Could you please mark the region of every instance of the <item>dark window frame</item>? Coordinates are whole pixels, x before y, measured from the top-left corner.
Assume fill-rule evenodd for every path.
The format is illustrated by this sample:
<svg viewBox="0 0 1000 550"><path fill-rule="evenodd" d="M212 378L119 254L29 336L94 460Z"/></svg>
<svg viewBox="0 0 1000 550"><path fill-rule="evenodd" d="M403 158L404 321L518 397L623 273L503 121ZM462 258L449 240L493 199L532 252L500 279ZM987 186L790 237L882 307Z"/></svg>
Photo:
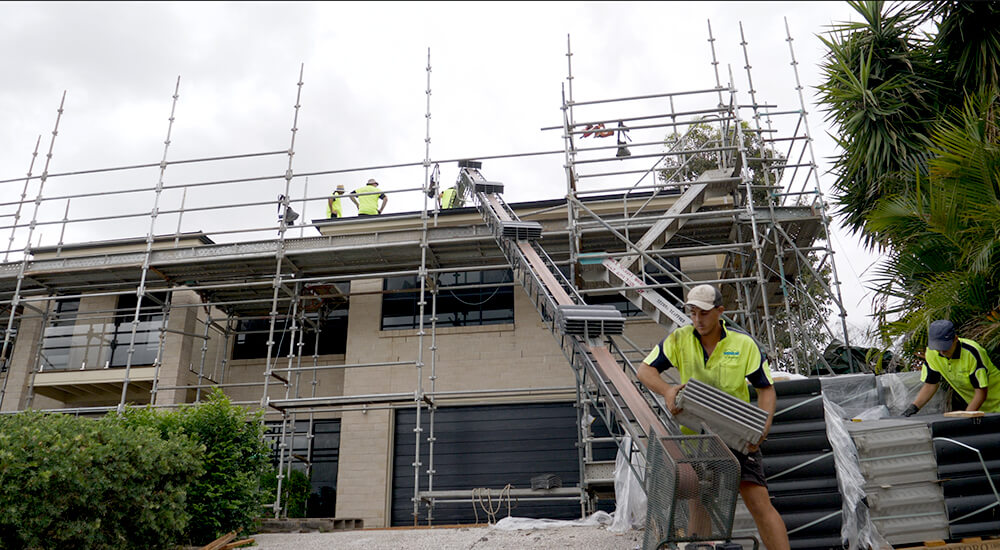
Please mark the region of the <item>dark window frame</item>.
<svg viewBox="0 0 1000 550"><path fill-rule="evenodd" d="M70 368L68 364L72 343L73 333L81 298L56 298L50 320L43 329L43 338L40 352L42 361L39 367L43 370L66 370Z"/></svg>
<svg viewBox="0 0 1000 550"><path fill-rule="evenodd" d="M164 325L164 305L170 301L170 292L149 292L142 299L136 330L135 345L131 365L151 365L155 364L159 349L160 330ZM109 345L109 368L125 367L128 361L128 350L131 339L132 322L135 318L137 295L133 294L119 295L114 316L114 327Z"/></svg>
<svg viewBox="0 0 1000 550"><path fill-rule="evenodd" d="M319 312L309 312L304 315L311 321L304 324L305 335L301 352L303 356L312 356L315 348L316 334L314 323L320 325L318 355L333 355L346 353L349 307L345 307L324 312L322 320ZM267 341L270 330L270 318L237 320L236 335L233 339L231 358L235 360L252 359L262 359L267 357ZM275 345L272 349L272 358L288 356L291 344L292 319L275 319Z"/></svg>
<svg viewBox="0 0 1000 550"><path fill-rule="evenodd" d="M515 319L513 274L511 270L503 268L471 271L442 272L433 275L438 283L437 304L437 327L463 327L513 324ZM420 289L417 275L384 278L380 322L380 331L417 329L419 325L419 311ZM428 287L424 293L424 326L430 326L432 309L431 291Z"/></svg>

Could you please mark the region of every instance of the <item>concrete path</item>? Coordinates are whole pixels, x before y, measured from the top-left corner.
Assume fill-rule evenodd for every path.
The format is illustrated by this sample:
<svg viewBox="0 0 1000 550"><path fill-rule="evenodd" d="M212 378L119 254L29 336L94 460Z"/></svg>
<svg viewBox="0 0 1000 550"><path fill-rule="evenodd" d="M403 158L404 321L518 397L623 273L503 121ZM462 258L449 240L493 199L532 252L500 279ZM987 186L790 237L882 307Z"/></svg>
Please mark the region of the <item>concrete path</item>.
<svg viewBox="0 0 1000 550"><path fill-rule="evenodd" d="M642 531L632 530L620 534L599 526L579 526L521 530L504 530L484 526L480 527L435 528L402 528L359 530L322 533L260 534L254 536L260 550L516 550L570 549L577 550L638 550L642 543Z"/></svg>

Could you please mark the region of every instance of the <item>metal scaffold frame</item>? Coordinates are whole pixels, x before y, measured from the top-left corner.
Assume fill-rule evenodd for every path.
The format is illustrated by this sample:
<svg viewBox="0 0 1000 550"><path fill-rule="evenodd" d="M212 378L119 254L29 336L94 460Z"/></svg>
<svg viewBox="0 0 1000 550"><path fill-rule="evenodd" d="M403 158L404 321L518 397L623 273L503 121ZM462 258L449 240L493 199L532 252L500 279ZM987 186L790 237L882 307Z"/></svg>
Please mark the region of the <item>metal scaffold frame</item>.
<svg viewBox="0 0 1000 550"><path fill-rule="evenodd" d="M316 415L411 408L415 411L413 521L417 524L423 503L428 525L434 521L434 503L475 501L477 492L435 490L435 413L439 406L471 399L556 397L577 404L579 487L550 492L546 498L579 500L582 514L594 510L594 496L588 493L594 438L587 421L596 412L612 430L612 438L626 454L641 450L649 433L634 405L608 398L621 392L598 363L606 359L621 366L622 380L632 380L645 351L623 334L576 340L559 333L557 315L541 304L549 276L574 305L584 305L590 296L619 292L667 328L686 322L682 310L659 292L680 292L697 282L720 283L737 307L727 312L730 320L748 329L772 353L777 345L772 318L779 309L789 320L804 311L790 302L814 300L814 294L795 285L803 272L822 284L821 271L829 265L833 279L823 288L839 311L846 345L846 321L830 242L816 247L812 241L829 234L830 221L822 194L788 22L785 29L800 106L782 112L756 98L745 36L740 28L750 102L742 104L730 69L728 85L721 85L711 26L708 33L716 85L689 91L581 101L574 99L572 50L567 36L567 74L562 101L563 125L542 130L562 130L563 149L475 157L484 160L561 154L566 172L566 229L547 234L546 245L519 249L487 228L460 232L439 225L435 165L466 160L431 157L431 56L427 51L424 156L422 161L297 173L293 169L305 68L299 68L290 140L283 150L176 160L167 159L180 97L180 76L175 85L162 157L160 162L50 174L55 141L66 100L63 93L41 175L33 175L41 138L36 142L26 177L2 180L0 184L24 184L19 200L0 204L13 209L8 245L0 271L0 303L8 312L0 359L10 363L19 326L37 325L27 372L26 408L34 406L37 374L45 372L44 329L62 319L56 300L135 295L128 333L118 344L128 346L117 404L51 409L74 414L121 412L130 402L168 408L201 401L211 387L243 395L233 403L263 408L276 440L278 489L269 510L276 518L287 512L281 489L297 460L309 471ZM531 253L542 261L515 274L516 282L528 292L573 369L576 386L505 388L447 391L438 390L438 273L512 267L531 263ZM419 307L413 359L348 364L320 361L318 321L306 314L325 300L310 288L403 275L417 277ZM294 196L296 183L314 177L418 166L424 169L423 185L383 193L421 193L423 201L407 239L291 236L293 204L326 203L326 194ZM283 181L277 225L253 221L210 233L235 242L216 244L203 233L182 233L184 215L275 206L253 197L214 206L191 204L197 192L236 183L253 184ZM388 367L415 368L413 392L326 396L318 390L321 371ZM146 238L126 240L130 251L92 250L63 241L69 225L148 219ZM278 157L286 156L285 172L168 184L168 167ZM259 382L231 382L232 342L252 332L238 321L268 320L263 376ZM50 179L145 171L157 169L156 185L44 195L43 188ZM197 363L187 371L197 383L161 382L165 340L173 335L201 342ZM142 196L153 199L149 210L70 218L70 201ZM136 380L133 360L148 299L158 306L158 318L148 326L156 341L152 380ZM794 119L793 135L764 142L788 145L777 157L753 158L743 132L760 137L777 135L772 122L782 117ZM443 266L431 249L442 244L497 247L481 260L453 260ZM686 274L672 258L702 257L719 254L725 261L713 270ZM705 177L677 178L698 155L720 159L717 169ZM51 248L32 247L36 227L60 226L59 245ZM720 142L693 143L691 129L702 122L719 128ZM105 326L117 310L103 308L74 315L75 320ZM641 397L658 418L654 429L671 432L671 419L650 394ZM585 145L599 126L617 138L615 145ZM504 202L492 202L488 193L475 196L479 207L514 213ZM370 255L366 262L335 264L336 251ZM726 233L698 242L682 232L683 227ZM306 456L293 455L292 439L302 435L300 420L305 419ZM40 217L41 206L66 203L62 219ZM31 221L22 224L21 216L32 186L37 187ZM176 215L177 231L157 234L156 223ZM192 315L194 328L178 328L168 321L174 315ZM751 163L766 164L763 184L752 181ZM0 387L0 406L4 406L11 370L4 370ZM615 208L599 210L591 199L614 196ZM181 194L179 209L161 206L167 193ZM311 362L303 360L308 332L315 333ZM199 295L197 304L174 300L181 290ZM281 366L279 335L290 340L285 365ZM664 213L652 204L663 197L677 198ZM808 356L791 354L788 363L801 370ZM631 108L616 111L620 106L654 103L653 113ZM238 237L265 232L273 237L247 242ZM804 335L792 334L791 350L805 345ZM340 290L337 299L349 301L355 292ZM801 224L811 224L816 232L802 236ZM772 182L769 177L779 169L786 179ZM541 207L524 218L560 207ZM260 400L245 398L260 387ZM323 226L315 220L299 228ZM102 347L93 356L108 357ZM429 332L424 319L429 304ZM135 397L148 389L149 399ZM408 247L420 254L398 252Z"/></svg>
<svg viewBox="0 0 1000 550"><path fill-rule="evenodd" d="M567 74L563 89L563 132L567 189L570 262L570 276L585 296L611 291L620 293L668 329L687 322L680 297L694 284L711 283L722 288L735 308L729 307L728 320L746 328L762 345L774 365L777 351L785 347L786 357L778 357L780 367L807 374L812 366L826 360L804 328L805 303L822 312L815 302L826 302L837 311L844 345L849 345L846 318L830 240L830 222L819 181L790 29L784 23L799 106L783 112L757 98L746 36L740 22L740 40L750 102L741 101L731 68L727 85L721 84L711 23L707 25L716 88L681 92L578 101L573 96L572 50L567 39ZM579 380L578 406L581 416L597 410L608 426L621 422L616 440L625 456L642 449L642 437L618 407L601 380ZM694 222L708 224L712 220L735 219L729 234L710 242L672 240L681 225ZM724 262L699 275L671 266L666 253L684 255L687 248L694 254L723 255ZM583 250L582 231L594 226L602 226L619 238L625 254L597 249ZM651 229L639 225L643 209L650 200L663 193L680 194L676 202ZM621 209L610 219L586 207L581 196L620 193ZM721 142L692 143L688 136L705 121L717 124ZM715 168L677 178L697 156L716 158ZM716 107L706 102L678 110L674 100L690 100L701 96L718 98ZM784 312L787 344L780 347L774 321L777 311ZM779 135L772 122L779 117L792 118L792 135ZM623 353L618 362L636 387L634 362ZM731 199L722 206L709 206L707 197L713 188ZM583 140L615 135L614 146L589 145ZM588 423L580 422L580 442L592 439ZM821 324L832 340L839 337L824 319ZM637 103L653 104L644 112L626 107ZM653 293L673 288L673 301ZM820 272L829 264L830 283L825 282ZM810 288L802 284L802 273L809 273ZM587 461L581 444L581 472ZM824 246L813 246L817 237L825 240ZM599 181L601 185L581 186L587 181ZM787 144L787 150L777 151L777 144ZM667 133L666 139L656 137L656 131ZM608 337L613 347L620 336ZM750 149L755 140L763 146Z"/></svg>

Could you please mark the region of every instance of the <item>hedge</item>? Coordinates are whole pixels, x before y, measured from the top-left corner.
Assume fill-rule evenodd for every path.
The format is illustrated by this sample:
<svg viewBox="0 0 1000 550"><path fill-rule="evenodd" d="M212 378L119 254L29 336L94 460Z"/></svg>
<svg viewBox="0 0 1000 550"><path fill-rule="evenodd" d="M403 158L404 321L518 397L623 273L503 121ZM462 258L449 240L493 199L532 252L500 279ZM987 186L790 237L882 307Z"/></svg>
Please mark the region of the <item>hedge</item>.
<svg viewBox="0 0 1000 550"><path fill-rule="evenodd" d="M166 440L182 434L203 445L204 451L202 459L205 473L188 488L188 510L192 517L185 533L189 544L203 545L230 531L243 532L252 530L261 513L261 478L269 464L269 448L263 441L262 411L251 413L245 408L232 405L226 395L219 388L214 388L206 400L200 404L175 411L164 411L147 408L126 410L122 420L127 424L155 427Z"/></svg>
<svg viewBox="0 0 1000 550"><path fill-rule="evenodd" d="M0 417L0 549L76 548L101 549L162 548L183 539L190 517L187 497L190 486L203 472L203 447L182 434L164 440L155 429L63 415L28 412Z"/></svg>
<svg viewBox="0 0 1000 550"><path fill-rule="evenodd" d="M230 531L247 532L254 528L261 511L261 476L267 469L269 449L263 440L262 413L235 406L216 388L205 402L173 411L128 407L123 414L111 413L99 420L32 411L0 416L0 550L66 548L96 549L169 548L184 544L201 546Z"/></svg>

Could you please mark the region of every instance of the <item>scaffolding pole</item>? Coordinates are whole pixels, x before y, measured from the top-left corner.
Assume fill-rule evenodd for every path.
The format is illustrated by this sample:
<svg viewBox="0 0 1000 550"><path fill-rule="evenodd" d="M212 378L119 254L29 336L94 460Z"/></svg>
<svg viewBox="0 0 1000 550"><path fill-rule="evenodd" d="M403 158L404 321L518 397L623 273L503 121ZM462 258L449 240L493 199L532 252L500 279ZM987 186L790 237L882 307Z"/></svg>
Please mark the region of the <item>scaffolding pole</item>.
<svg viewBox="0 0 1000 550"><path fill-rule="evenodd" d="M10 313L4 335L4 340L0 354L0 360L9 362L10 347L13 331L13 327L20 299L20 294L29 258L31 254L31 241L42 201L44 185L48 177L48 171L53 154L54 145L62 115L65 102L66 92L64 91L62 95L43 170L39 180L39 185L34 205L33 214L25 244L23 256L19 266L16 284L10 306ZM10 374L9 368L0 387L0 407L2 407Z"/></svg>

